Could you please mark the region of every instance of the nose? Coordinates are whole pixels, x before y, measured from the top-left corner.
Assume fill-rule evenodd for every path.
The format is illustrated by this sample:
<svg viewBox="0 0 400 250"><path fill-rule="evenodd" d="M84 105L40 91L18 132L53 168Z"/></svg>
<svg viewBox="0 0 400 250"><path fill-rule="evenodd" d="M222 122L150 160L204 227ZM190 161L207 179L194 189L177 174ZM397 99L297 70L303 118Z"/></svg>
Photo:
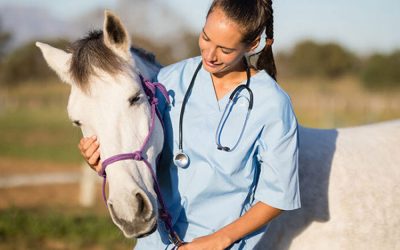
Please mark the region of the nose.
<svg viewBox="0 0 400 250"><path fill-rule="evenodd" d="M113 221L122 231L127 238L137 237L141 235L146 235L154 230L155 224L156 226L157 216L156 207L153 207L151 200L146 194L146 192L142 190L137 190L130 192L130 198L125 197L121 195L108 200L107 205L108 203L109 212Z"/></svg>
<svg viewBox="0 0 400 250"><path fill-rule="evenodd" d="M216 54L216 49L211 47L204 50L204 57L207 61L212 62L213 62L217 61Z"/></svg>

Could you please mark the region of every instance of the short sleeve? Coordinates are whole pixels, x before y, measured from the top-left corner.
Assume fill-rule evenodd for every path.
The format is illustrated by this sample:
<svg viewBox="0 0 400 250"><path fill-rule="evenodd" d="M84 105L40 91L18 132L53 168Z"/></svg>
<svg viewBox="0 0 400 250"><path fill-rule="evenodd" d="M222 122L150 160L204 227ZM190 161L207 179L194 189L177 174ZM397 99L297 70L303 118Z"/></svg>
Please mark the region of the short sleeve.
<svg viewBox="0 0 400 250"><path fill-rule="evenodd" d="M260 201L274 207L284 210L298 209L301 205L299 188L298 167L298 128L297 121L290 102L290 98L281 98L284 99L278 106L274 108L274 115L269 115L269 120L265 125L258 139L257 157L260 166L258 183L255 192L255 200Z"/></svg>

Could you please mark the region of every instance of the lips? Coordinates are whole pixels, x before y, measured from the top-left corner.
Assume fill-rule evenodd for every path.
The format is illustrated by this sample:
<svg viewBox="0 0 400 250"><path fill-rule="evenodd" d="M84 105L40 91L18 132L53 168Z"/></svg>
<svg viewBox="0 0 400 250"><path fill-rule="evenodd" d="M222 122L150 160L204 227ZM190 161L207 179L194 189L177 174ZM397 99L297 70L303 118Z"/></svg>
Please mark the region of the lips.
<svg viewBox="0 0 400 250"><path fill-rule="evenodd" d="M203 60L205 65L211 68L215 68L220 66L222 64L217 64L207 61Z"/></svg>

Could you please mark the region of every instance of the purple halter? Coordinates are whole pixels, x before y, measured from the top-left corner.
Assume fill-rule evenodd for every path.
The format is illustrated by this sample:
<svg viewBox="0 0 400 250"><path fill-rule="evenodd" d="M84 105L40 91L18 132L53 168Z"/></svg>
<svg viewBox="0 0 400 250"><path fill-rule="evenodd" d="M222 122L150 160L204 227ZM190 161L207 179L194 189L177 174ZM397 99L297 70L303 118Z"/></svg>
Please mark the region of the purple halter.
<svg viewBox="0 0 400 250"><path fill-rule="evenodd" d="M169 236L170 241L174 244L176 248L184 244L185 244L179 237L172 227L172 220L171 216L167 210L160 189L157 179L156 175L149 161L143 157L143 150L147 147L154 130L155 126L155 122L156 114L163 126L162 118L157 108L158 100L156 96L156 91L157 89L162 93L166 100L168 104L170 103L168 94L166 89L161 83L153 82L144 79L142 75L139 75L145 92L148 98L149 102L151 106L151 120L149 132L146 137L143 144L140 149L132 153L119 154L108 158L102 162L102 169L99 175L103 177L103 181L102 188L103 199L105 203L107 199L105 189L107 176L105 171L108 166L113 163L120 161L129 159L139 161L143 161L149 170L152 176L154 183L154 188L160 205L159 214L160 218L164 223Z"/></svg>

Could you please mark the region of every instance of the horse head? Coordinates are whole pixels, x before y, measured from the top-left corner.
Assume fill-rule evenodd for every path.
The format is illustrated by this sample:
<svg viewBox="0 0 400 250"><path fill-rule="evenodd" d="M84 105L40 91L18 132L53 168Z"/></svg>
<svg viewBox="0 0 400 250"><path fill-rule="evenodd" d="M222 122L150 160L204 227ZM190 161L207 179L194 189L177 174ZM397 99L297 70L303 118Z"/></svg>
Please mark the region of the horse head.
<svg viewBox="0 0 400 250"><path fill-rule="evenodd" d="M85 137L96 135L100 144L100 159L107 159L112 156L135 151L142 147L150 130L151 122L151 108L142 85L140 74L149 79L153 78L159 70L159 66L148 62L131 52L131 46L128 32L119 18L110 12L106 10L103 30L90 32L88 36L73 43L70 51L64 51L43 43L37 43L48 65L57 73L61 80L70 85L71 89L68 104L68 114L72 123L80 127L82 132ZM106 204L113 221L123 232L126 237L140 237L152 232L157 227L158 207L157 198L154 188L154 180L151 172L143 161L125 160L116 162L105 170L108 181L109 194ZM153 131L147 145L143 150L143 156L155 169L156 159L162 149L163 141L162 125L156 117Z"/></svg>

